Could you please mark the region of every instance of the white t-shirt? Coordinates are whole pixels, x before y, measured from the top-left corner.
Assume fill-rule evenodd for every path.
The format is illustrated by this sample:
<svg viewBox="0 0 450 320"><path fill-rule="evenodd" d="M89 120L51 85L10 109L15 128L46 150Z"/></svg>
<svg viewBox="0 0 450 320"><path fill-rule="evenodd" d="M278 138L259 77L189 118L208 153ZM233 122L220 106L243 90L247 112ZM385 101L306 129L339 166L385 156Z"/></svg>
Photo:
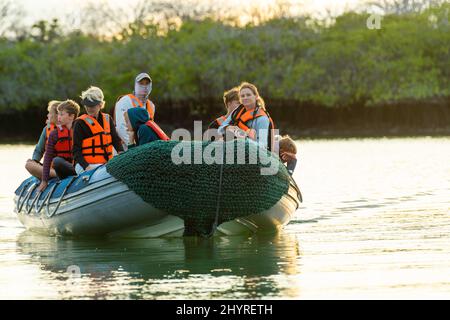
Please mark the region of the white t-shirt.
<svg viewBox="0 0 450 320"><path fill-rule="evenodd" d="M127 94L118 100L115 106L115 116L116 130L119 136L124 142L124 150L126 150L129 143L129 137L127 131L127 126L125 122L124 113L129 109L133 107L131 99ZM156 108L154 104L150 101L151 108L153 109L153 114L155 114ZM145 103L143 108L147 109Z"/></svg>

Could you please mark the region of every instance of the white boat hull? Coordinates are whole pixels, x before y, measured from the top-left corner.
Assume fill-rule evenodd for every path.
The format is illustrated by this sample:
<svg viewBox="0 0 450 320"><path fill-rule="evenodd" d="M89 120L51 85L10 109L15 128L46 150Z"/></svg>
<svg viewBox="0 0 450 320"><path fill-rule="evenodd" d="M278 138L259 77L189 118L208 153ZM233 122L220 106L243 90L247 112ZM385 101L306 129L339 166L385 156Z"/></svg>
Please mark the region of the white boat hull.
<svg viewBox="0 0 450 320"><path fill-rule="evenodd" d="M93 174L88 185L79 191L64 195L60 198L41 199L32 192L33 186L28 187L29 193L15 194L16 211L19 219L28 230L42 234L68 236L99 236L141 238L164 237L173 237L184 236L184 222L181 218L171 215L152 206L144 201L124 184L108 174L106 169L102 168ZM301 195L297 187L291 183L288 192L271 208L262 212L225 222L219 225L216 229L214 235L239 235L257 233L272 233L276 232L291 220L300 203Z"/></svg>

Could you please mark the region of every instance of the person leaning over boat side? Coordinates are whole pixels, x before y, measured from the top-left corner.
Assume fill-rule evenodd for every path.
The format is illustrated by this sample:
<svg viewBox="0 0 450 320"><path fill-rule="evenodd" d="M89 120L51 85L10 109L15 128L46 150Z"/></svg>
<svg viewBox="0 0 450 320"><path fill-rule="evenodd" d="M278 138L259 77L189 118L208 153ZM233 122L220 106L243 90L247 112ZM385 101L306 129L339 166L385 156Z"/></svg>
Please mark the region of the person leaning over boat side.
<svg viewBox="0 0 450 320"><path fill-rule="evenodd" d="M25 166L26 170L32 175L36 177L41 180L42 178L42 174L43 166L40 162L44 155L45 151L45 146L47 142L49 136L51 132L55 129L57 122L57 108L60 102L60 101L53 100L48 103L47 112L48 110L47 116L46 125L43 129L38 142L35 147L33 152L32 159L28 159ZM53 178L57 177L55 170L51 168L50 173L50 177Z"/></svg>
<svg viewBox="0 0 450 320"><path fill-rule="evenodd" d="M73 121L77 118L80 111L79 105L75 102L71 100L67 100L58 105L58 124L55 130L50 133L46 147L44 159L42 179L38 190L42 191L47 187L49 178L50 168L52 165L60 180L72 175L77 175L73 166L72 149L72 127Z"/></svg>
<svg viewBox="0 0 450 320"><path fill-rule="evenodd" d="M123 152L122 142L116 131L112 117L108 114L101 112L105 105L104 99L104 95L101 89L97 87L92 86L81 94L82 103L87 113L81 116L74 122L73 135L73 156L76 164L75 169L78 174L95 168L105 163L113 157L113 146L117 152Z"/></svg>
<svg viewBox="0 0 450 320"><path fill-rule="evenodd" d="M293 139L289 135L285 135L281 136L275 136L276 145L278 144L279 151L278 152L281 161L285 164L290 175L292 176L297 164L297 147Z"/></svg>
<svg viewBox="0 0 450 320"><path fill-rule="evenodd" d="M223 101L227 112L226 114L221 116L210 123L208 127L210 129L218 129L231 113L240 105L239 96L239 87L235 87L223 93Z"/></svg>
<svg viewBox="0 0 450 320"><path fill-rule="evenodd" d="M154 121L150 120L147 110L140 108L131 108L126 111L124 115L125 121L127 125L129 137L129 142L130 144L126 147L130 148L152 142L158 140L163 140L167 141L171 139L167 136L164 132Z"/></svg>
<svg viewBox="0 0 450 320"><path fill-rule="evenodd" d="M116 129L119 136L122 139L124 150L126 150L129 143L130 145L129 136L127 130L127 126L124 117L124 113L131 108L141 108L147 110L149 114L150 120L154 120L155 116L156 108L153 102L148 98L152 90L152 78L146 73L140 73L135 77L134 89L133 93L125 95L119 97L114 107L112 112L116 125Z"/></svg>
<svg viewBox="0 0 450 320"><path fill-rule="evenodd" d="M241 105L234 110L221 125L218 130L220 134L224 134L226 131L231 133L236 137L247 137L255 141L260 145L269 149L269 150L273 150L274 137L274 124L266 108L264 101L261 97L255 85L244 81L239 87L239 96Z"/></svg>

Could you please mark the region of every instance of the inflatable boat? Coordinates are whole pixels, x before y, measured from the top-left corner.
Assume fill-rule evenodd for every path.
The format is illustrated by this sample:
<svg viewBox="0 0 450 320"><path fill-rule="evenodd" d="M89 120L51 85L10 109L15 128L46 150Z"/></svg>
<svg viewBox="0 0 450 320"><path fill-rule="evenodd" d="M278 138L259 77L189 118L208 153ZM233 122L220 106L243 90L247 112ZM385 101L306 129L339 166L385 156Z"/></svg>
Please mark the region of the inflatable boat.
<svg viewBox="0 0 450 320"><path fill-rule="evenodd" d="M82 174L61 180L52 179L45 190L38 192L39 180L31 177L22 182L15 192L15 211L22 224L29 230L40 234L68 236L97 236L138 238L161 237L175 237L187 235L187 229L204 230L195 226L199 221L211 228L206 231L207 235L240 235L256 233L275 233L289 222L300 205L301 193L294 180L285 171L275 177L261 178L254 173L254 182L247 192L238 184L242 182L242 176L236 176L236 169L249 171L245 179L252 182L252 170L242 169L248 165L212 165L175 165L170 162L170 153L175 144L168 142L155 142L128 151L114 158L107 164ZM211 178L212 172L221 173L222 185L218 185L217 179ZM267 193L274 194L278 192L274 197L266 196L262 202L258 197ZM233 190L234 185L240 190ZM217 201L219 193L222 197Z"/></svg>

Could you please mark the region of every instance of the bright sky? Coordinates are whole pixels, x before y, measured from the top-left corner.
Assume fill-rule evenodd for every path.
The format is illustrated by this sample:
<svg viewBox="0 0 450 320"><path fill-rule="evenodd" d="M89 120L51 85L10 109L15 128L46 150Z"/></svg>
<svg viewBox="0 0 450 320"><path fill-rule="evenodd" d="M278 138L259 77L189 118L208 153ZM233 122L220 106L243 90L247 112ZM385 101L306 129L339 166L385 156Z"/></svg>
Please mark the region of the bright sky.
<svg viewBox="0 0 450 320"><path fill-rule="evenodd" d="M59 16L65 16L76 11L91 0L15 0L14 2L23 6L27 11L27 16L33 21L40 19L50 19ZM341 13L346 7L353 8L365 0L290 0L290 2L303 4L306 11L318 13L328 9L334 13ZM122 7L126 6L127 4L132 5L140 1L138 0L106 0L112 5ZM262 5L272 3L276 0L247 0L247 4L249 2ZM236 3L237 8L242 2L241 0L231 0L223 1L213 1L215 3L225 2L228 6L231 3ZM205 0L203 1L212 2L213 0ZM176 2L181 0L172 0Z"/></svg>

